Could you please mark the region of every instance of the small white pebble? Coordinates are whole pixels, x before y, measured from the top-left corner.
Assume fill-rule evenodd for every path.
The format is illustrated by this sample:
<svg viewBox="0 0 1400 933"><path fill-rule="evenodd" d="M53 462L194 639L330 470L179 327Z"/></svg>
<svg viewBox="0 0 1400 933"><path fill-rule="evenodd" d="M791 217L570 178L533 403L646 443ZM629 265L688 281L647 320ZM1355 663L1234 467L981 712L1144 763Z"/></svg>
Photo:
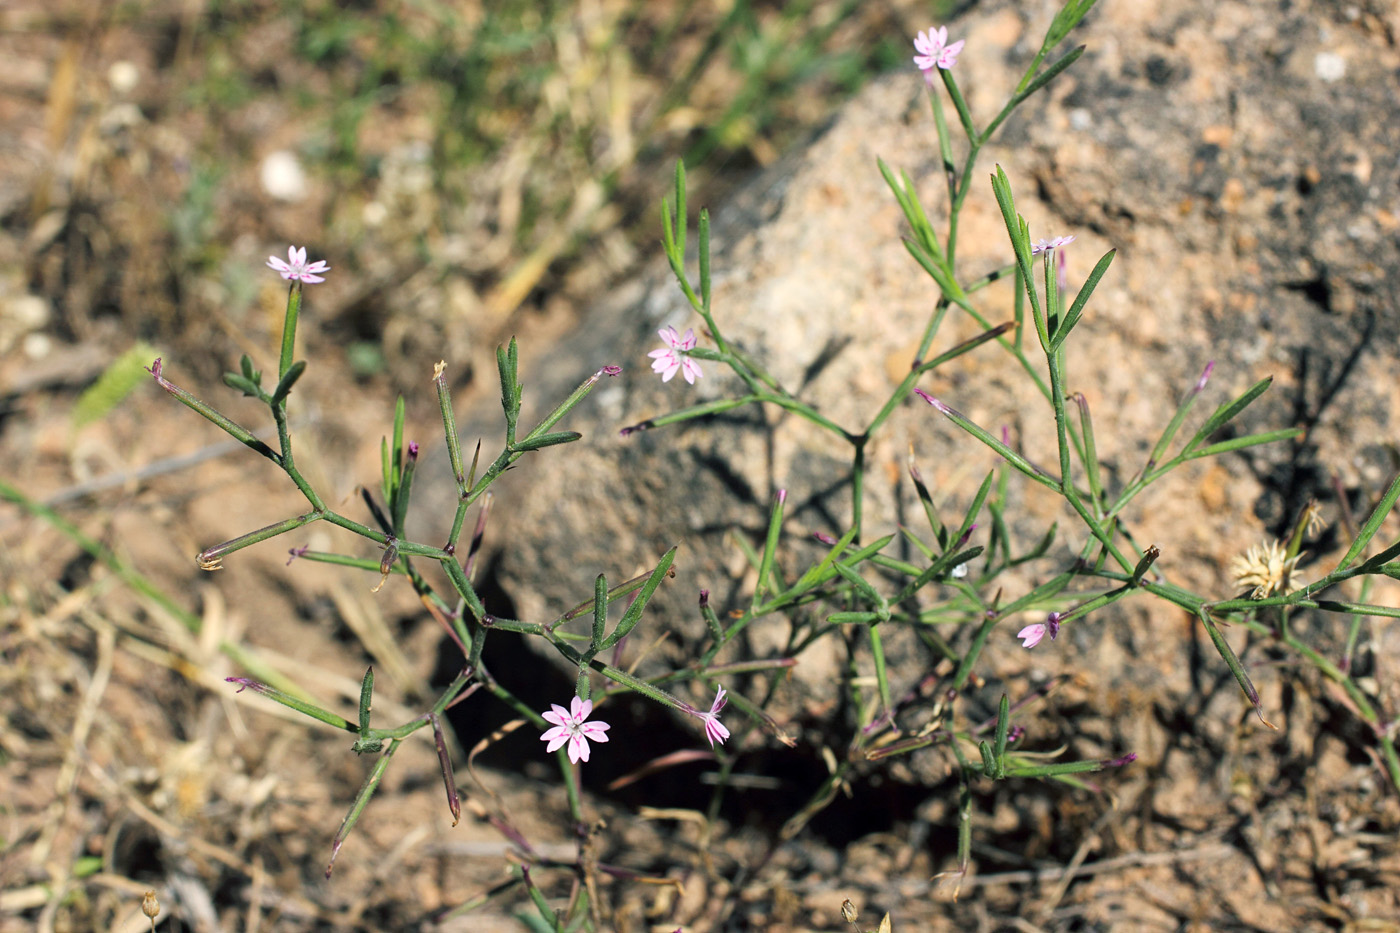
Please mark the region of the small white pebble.
<svg viewBox="0 0 1400 933"><path fill-rule="evenodd" d="M26 335L23 339L21 346L24 354L30 361L36 361L44 359L53 351L53 341L46 333L35 332Z"/></svg>
<svg viewBox="0 0 1400 933"><path fill-rule="evenodd" d="M299 161L293 153L285 150L277 150L265 157L260 167L260 181L265 192L270 196L279 200L293 202L303 199L307 192L307 178Z"/></svg>
<svg viewBox="0 0 1400 933"><path fill-rule="evenodd" d="M367 227L377 227L384 223L388 216L388 211L385 205L378 201L370 201L363 206L362 213L362 220Z"/></svg>
<svg viewBox="0 0 1400 933"><path fill-rule="evenodd" d="M1334 82L1344 77L1346 72L1346 63L1344 58L1337 53L1321 52L1315 56L1314 63L1315 76L1324 81Z"/></svg>
<svg viewBox="0 0 1400 933"><path fill-rule="evenodd" d="M140 80L140 72L137 66L129 61L122 60L113 63L109 68L107 78L112 91L118 95L126 95L136 88Z"/></svg>

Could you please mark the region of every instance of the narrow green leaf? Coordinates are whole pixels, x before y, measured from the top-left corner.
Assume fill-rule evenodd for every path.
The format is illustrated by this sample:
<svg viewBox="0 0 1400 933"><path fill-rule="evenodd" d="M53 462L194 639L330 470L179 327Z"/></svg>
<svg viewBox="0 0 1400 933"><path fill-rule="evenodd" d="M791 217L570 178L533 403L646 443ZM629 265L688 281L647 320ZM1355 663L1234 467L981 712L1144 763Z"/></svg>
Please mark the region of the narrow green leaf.
<svg viewBox="0 0 1400 933"><path fill-rule="evenodd" d="M701 210L698 223L698 239L700 290L702 306L705 313L709 314L711 307L710 237L710 226L708 210Z"/></svg>
<svg viewBox="0 0 1400 933"><path fill-rule="evenodd" d="M1232 420L1246 408L1270 386L1273 377L1270 376L1253 385L1244 393L1233 401L1222 405L1211 415L1194 436L1184 447L1183 452L1189 452L1198 444Z"/></svg>
<svg viewBox="0 0 1400 933"><path fill-rule="evenodd" d="M624 614L616 628L599 646L599 650L606 650L611 648L631 631L639 621L646 606L670 570L678 549L674 545L664 555Z"/></svg>
<svg viewBox="0 0 1400 933"><path fill-rule="evenodd" d="M677 160L675 174L675 231L674 240L676 257L683 263L686 250L686 240L688 224L688 214L686 196L686 175L683 160Z"/></svg>
<svg viewBox="0 0 1400 933"><path fill-rule="evenodd" d="M390 494L387 501L391 511L398 497L398 490L401 482L404 450L404 442L403 438L406 407L403 396L399 395L396 400L390 458L391 474Z"/></svg>
<svg viewBox="0 0 1400 933"><path fill-rule="evenodd" d="M263 399L264 395L258 384L238 374L227 372L223 374L223 382L230 387L239 391L245 396L253 398ZM266 399L270 402L270 396Z"/></svg>
<svg viewBox="0 0 1400 933"><path fill-rule="evenodd" d="M786 490L780 490L770 511L770 519L758 570L758 576L751 604L751 611L759 604L769 586L769 579L781 530L781 524L786 497Z"/></svg>
<svg viewBox="0 0 1400 933"><path fill-rule="evenodd" d="M1216 649L1234 676L1261 721L1272 729L1276 728L1263 716L1262 705L1258 692L1236 655L1205 608L1201 607L1196 611Z"/></svg>
<svg viewBox="0 0 1400 933"><path fill-rule="evenodd" d="M854 539L856 531L853 527L845 533L819 562L810 568L784 593L778 598L795 597L816 586L820 581L830 578L830 570L832 563L846 548Z"/></svg>
<svg viewBox="0 0 1400 933"><path fill-rule="evenodd" d="M1013 99L1012 107L1017 106L1038 90L1046 85L1081 57L1086 50L1086 46L1079 46L1066 54L1035 76L1029 84L1015 95Z"/></svg>
<svg viewBox="0 0 1400 933"><path fill-rule="evenodd" d="M571 431L549 433L531 436L516 442L511 449L518 451L531 451L543 448L572 442L581 439L582 434Z"/></svg>
<svg viewBox="0 0 1400 933"><path fill-rule="evenodd" d="M1400 495L1400 474L1396 475L1387 491L1370 515L1346 553L1337 566L1334 572L1346 569L1357 559L1377 533L1385 519L1390 513Z"/></svg>
<svg viewBox="0 0 1400 933"><path fill-rule="evenodd" d="M601 646L605 636L605 631L608 600L608 590L605 574L599 574L595 579L595 590L593 602L593 623L590 644L595 648Z"/></svg>
<svg viewBox="0 0 1400 933"><path fill-rule="evenodd" d="M279 381L271 397L271 404L275 406L283 403L296 383L305 372L307 365L306 361L298 361L293 363L286 373Z"/></svg>
<svg viewBox="0 0 1400 933"><path fill-rule="evenodd" d="M982 767L984 775L990 778L997 778L999 771L994 753L991 744L986 741L981 741L978 746L982 761Z"/></svg>
<svg viewBox="0 0 1400 933"><path fill-rule="evenodd" d="M508 447L514 444L521 403L521 393L517 382L518 370L518 352L516 348L516 340L512 336L508 347L497 347L498 372L501 385L501 400L506 423L506 441Z"/></svg>
<svg viewBox="0 0 1400 933"><path fill-rule="evenodd" d="M890 615L888 601L867 581L854 569L845 565L838 560L833 563L833 568L845 579L853 585L863 600L875 606L874 613L878 621L887 621Z"/></svg>
<svg viewBox="0 0 1400 933"><path fill-rule="evenodd" d="M1096 441L1087 400L1082 393L1076 393L1074 398L1080 414L1081 435L1083 442L1083 459L1095 512L1097 513L1103 500L1103 489L1101 481L1100 466L1097 454Z"/></svg>
<svg viewBox="0 0 1400 933"><path fill-rule="evenodd" d="M995 741L994 752L999 772L1004 772L1006 752L1010 727L1009 695L1003 693L1000 700L995 731Z"/></svg>
<svg viewBox="0 0 1400 933"><path fill-rule="evenodd" d="M1116 249L1108 252L1101 258L1079 291L1064 319L1051 339L1051 351L1058 350L1082 316L1086 303L1099 282L1110 266L1116 254Z"/></svg>
<svg viewBox="0 0 1400 933"><path fill-rule="evenodd" d="M848 611L834 613L826 617L827 621L832 624L867 624L887 621L887 616L883 619L879 613L864 611Z"/></svg>
<svg viewBox="0 0 1400 933"><path fill-rule="evenodd" d="M996 470L991 470L984 479L968 508L963 521L957 532L951 537L951 546L959 546L971 531L991 489L992 483L996 474Z"/></svg>
<svg viewBox="0 0 1400 933"><path fill-rule="evenodd" d="M1060 491L1060 483L1038 469L1005 444L955 410L931 396L916 389L918 394L965 431L975 437L994 450L1019 471L1035 481L1057 491Z"/></svg>
<svg viewBox="0 0 1400 933"><path fill-rule="evenodd" d="M1295 439L1305 434L1305 428L1299 427L1284 429L1236 438L1195 450L1185 455L1184 459L1191 460L1283 440Z"/></svg>
<svg viewBox="0 0 1400 933"><path fill-rule="evenodd" d="M373 666L368 666L362 681L359 708L359 733L362 739L369 735L374 681Z"/></svg>
<svg viewBox="0 0 1400 933"><path fill-rule="evenodd" d="M949 545L946 529L936 513L930 492L924 482L921 474L911 457L909 465L909 471L924 512L938 543L940 549L946 549Z"/></svg>
<svg viewBox="0 0 1400 933"><path fill-rule="evenodd" d="M391 739L387 748L376 762L375 766L363 784L334 838L332 848L332 856L325 873L328 880L333 870L334 864L344 842L354 827L367 804L377 789L398 746L402 744L400 740Z"/></svg>

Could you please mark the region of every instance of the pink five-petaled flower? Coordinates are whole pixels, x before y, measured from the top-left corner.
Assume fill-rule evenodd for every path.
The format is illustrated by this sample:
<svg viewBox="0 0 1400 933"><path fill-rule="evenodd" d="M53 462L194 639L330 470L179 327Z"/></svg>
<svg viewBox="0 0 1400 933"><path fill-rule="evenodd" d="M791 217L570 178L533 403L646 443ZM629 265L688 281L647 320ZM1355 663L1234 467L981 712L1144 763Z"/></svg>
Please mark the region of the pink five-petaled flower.
<svg viewBox="0 0 1400 933"><path fill-rule="evenodd" d="M667 382L680 370L688 383L692 384L703 375L699 364L688 356L688 352L696 346L696 339L693 329L688 329L682 337L673 327L668 326L659 330L658 334L668 346L647 353L649 357L653 358L652 371L662 374L662 381Z"/></svg>
<svg viewBox="0 0 1400 933"><path fill-rule="evenodd" d="M1062 246L1066 246L1075 240L1075 235L1059 236L1050 240L1042 239L1038 240L1032 247L1031 251L1033 255L1058 248Z"/></svg>
<svg viewBox="0 0 1400 933"><path fill-rule="evenodd" d="M548 742L547 751L553 752L568 742L568 758L573 763L589 760L590 748L587 741L608 742L606 731L611 727L603 722L585 722L593 710L593 702L574 696L569 711L553 703L551 710L543 713L543 718L555 726L541 734L541 740Z"/></svg>
<svg viewBox="0 0 1400 933"><path fill-rule="evenodd" d="M725 690L722 686L717 688L717 693L710 709L707 713L694 712L703 722L706 735L713 749L716 742L722 744L730 737L730 731L719 721L719 714L727 703Z"/></svg>
<svg viewBox="0 0 1400 933"><path fill-rule="evenodd" d="M329 267L324 259L308 264L305 248L289 247L287 262L271 255L266 265L279 273L284 280L299 281L308 284L320 283L326 280L319 274L329 271Z"/></svg>
<svg viewBox="0 0 1400 933"><path fill-rule="evenodd" d="M1017 633L1016 637L1022 639L1024 648L1034 648L1048 633L1052 641L1056 638L1060 627L1061 614L1057 612L1050 612L1044 623L1035 623L1027 626Z"/></svg>
<svg viewBox="0 0 1400 933"><path fill-rule="evenodd" d="M966 41L961 39L951 45L947 44L948 32L946 26L926 31L921 31L914 40L915 50L921 54L914 56L914 63L924 73L926 80L932 83L932 76L935 69L949 70L956 64L957 58Z"/></svg>

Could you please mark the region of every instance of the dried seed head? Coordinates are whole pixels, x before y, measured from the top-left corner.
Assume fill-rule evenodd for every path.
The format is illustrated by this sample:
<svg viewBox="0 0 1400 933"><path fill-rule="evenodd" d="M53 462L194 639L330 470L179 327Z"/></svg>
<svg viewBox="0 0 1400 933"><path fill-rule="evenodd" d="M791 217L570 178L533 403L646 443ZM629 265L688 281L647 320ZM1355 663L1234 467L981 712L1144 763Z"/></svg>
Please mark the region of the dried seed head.
<svg viewBox="0 0 1400 933"><path fill-rule="evenodd" d="M1250 598L1262 599L1276 592L1283 592L1289 590L1291 575L1301 555L1285 559L1285 550L1277 541L1269 540L1263 544L1251 547L1245 555L1235 558L1231 565L1231 572L1237 586L1253 586Z"/></svg>

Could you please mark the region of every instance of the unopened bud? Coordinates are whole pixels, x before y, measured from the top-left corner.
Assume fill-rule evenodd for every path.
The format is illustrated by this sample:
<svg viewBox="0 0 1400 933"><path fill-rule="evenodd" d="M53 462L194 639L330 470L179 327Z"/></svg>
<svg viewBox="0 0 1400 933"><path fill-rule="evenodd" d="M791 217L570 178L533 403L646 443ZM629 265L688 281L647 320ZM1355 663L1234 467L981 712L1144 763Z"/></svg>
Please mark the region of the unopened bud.
<svg viewBox="0 0 1400 933"><path fill-rule="evenodd" d="M1199 378L1195 386L1195 391L1198 393L1204 389L1211 375L1215 364L1213 360L1208 362L1202 374Z"/></svg>
<svg viewBox="0 0 1400 933"><path fill-rule="evenodd" d="M915 389L914 392L937 410L946 415L951 413L951 409L940 400L928 393L920 389Z"/></svg>
<svg viewBox="0 0 1400 933"><path fill-rule="evenodd" d="M142 913L153 921L160 914L160 906L156 894L153 890L148 890L144 895L142 899L141 906Z"/></svg>

